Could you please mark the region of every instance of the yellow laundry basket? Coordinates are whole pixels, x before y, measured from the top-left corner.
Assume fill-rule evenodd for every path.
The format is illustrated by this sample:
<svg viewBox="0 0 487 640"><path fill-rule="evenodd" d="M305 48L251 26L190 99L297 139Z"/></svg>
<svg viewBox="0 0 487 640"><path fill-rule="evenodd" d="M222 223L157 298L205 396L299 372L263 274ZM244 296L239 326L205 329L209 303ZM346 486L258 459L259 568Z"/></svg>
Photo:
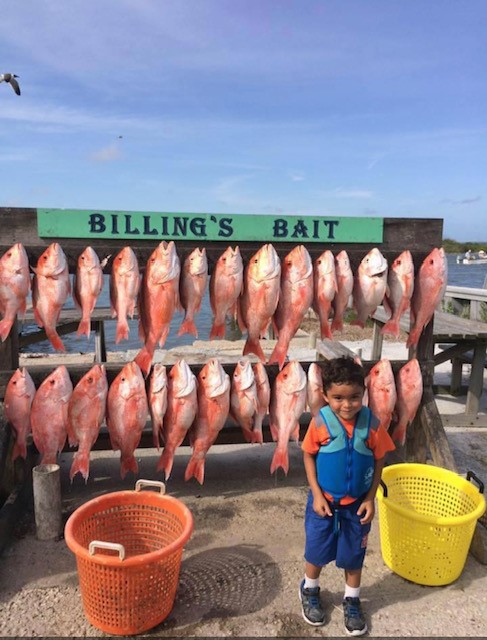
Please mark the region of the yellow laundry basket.
<svg viewBox="0 0 487 640"><path fill-rule="evenodd" d="M422 585L435 586L449 584L459 577L462 572L477 521L485 513L486 506L483 494L484 485L470 470L465 478L447 469L425 464L403 463L385 467L382 474L382 481L377 494L382 557L386 565L401 577ZM477 483L478 487L471 483L471 479Z"/></svg>

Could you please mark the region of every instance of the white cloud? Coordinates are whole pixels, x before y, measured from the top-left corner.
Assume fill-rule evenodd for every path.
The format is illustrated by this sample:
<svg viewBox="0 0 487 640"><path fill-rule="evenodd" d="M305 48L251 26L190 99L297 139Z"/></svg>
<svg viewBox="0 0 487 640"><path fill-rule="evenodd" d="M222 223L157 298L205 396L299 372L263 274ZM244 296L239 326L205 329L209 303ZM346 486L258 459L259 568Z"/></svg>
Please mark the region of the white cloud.
<svg viewBox="0 0 487 640"><path fill-rule="evenodd" d="M96 162L111 162L120 160L123 156L119 143L114 142L96 151L90 155L90 159Z"/></svg>

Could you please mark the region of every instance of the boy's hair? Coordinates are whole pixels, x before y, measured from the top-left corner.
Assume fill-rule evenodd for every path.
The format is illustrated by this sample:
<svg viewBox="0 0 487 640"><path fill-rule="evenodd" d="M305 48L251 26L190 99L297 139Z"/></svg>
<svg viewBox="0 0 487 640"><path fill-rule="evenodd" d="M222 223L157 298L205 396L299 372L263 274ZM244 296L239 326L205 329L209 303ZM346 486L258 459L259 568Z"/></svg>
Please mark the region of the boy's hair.
<svg viewBox="0 0 487 640"><path fill-rule="evenodd" d="M349 357L340 357L326 361L323 370L323 385L325 391L329 389L332 384L355 384L365 388L365 374L363 368L356 361Z"/></svg>

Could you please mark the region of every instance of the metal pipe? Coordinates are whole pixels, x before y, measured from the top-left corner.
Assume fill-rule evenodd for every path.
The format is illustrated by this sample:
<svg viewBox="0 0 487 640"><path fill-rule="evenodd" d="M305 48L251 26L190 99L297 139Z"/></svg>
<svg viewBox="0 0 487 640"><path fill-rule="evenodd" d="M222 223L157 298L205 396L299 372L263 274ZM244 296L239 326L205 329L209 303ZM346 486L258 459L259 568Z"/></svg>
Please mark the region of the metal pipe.
<svg viewBox="0 0 487 640"><path fill-rule="evenodd" d="M36 531L38 540L50 540L58 538L62 532L62 514L61 499L60 476L60 467L56 464L41 464L33 468L33 491Z"/></svg>

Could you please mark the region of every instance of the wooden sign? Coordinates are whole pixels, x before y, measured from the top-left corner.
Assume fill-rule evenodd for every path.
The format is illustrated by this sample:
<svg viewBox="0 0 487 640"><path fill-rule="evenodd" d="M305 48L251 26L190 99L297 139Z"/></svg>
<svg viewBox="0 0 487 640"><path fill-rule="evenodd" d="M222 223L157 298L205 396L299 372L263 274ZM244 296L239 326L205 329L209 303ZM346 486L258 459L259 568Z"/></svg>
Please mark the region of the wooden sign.
<svg viewBox="0 0 487 640"><path fill-rule="evenodd" d="M265 242L346 243L381 243L383 239L383 218L372 217L274 216L267 215L174 213L55 209L45 209L37 208L38 237L110 239L215 241L232 242L258 241Z"/></svg>

